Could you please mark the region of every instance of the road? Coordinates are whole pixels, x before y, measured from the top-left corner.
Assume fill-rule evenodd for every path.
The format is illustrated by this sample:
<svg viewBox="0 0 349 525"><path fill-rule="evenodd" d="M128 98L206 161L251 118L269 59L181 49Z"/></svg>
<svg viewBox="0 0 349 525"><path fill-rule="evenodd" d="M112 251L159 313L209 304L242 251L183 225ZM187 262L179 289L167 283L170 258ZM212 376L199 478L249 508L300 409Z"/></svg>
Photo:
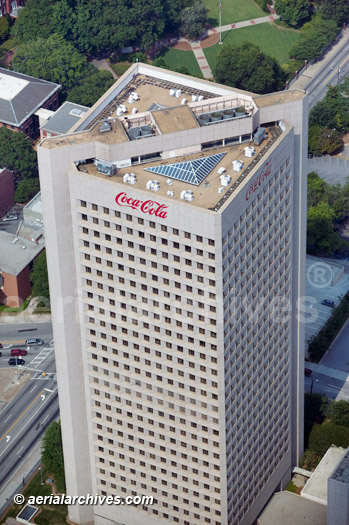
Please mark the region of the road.
<svg viewBox="0 0 349 525"><path fill-rule="evenodd" d="M334 86L341 82L344 77L348 75L349 71L349 45L348 41L343 47L326 62L324 61L321 68L315 76L306 84L305 88L309 95L309 109L310 109L325 96L329 84ZM306 75L305 71L304 75Z"/></svg>
<svg viewBox="0 0 349 525"><path fill-rule="evenodd" d="M19 375L25 370L31 371L31 378L12 401L0 407L0 509L8 497L6 493L6 485L25 459L30 455L31 451L43 434L48 425L59 415L57 386L55 368L54 349L52 343L52 323L43 323L37 328L32 325L25 324L19 325L1 325L1 341L8 341L2 350L3 356L0 360L0 368L8 368L8 360L11 347L10 342L16 346L20 346L19 341L23 341L28 337L35 337L43 339L46 345L29 347L28 354L24 357L25 363L24 367L16 367Z"/></svg>

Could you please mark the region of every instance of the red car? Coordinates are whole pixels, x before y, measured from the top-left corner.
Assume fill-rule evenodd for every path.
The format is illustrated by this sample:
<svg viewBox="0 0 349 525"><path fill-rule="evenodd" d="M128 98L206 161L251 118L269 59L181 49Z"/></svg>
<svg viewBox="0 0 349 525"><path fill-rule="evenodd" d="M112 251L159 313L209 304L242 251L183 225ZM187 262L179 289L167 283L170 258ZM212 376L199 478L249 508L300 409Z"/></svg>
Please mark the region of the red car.
<svg viewBox="0 0 349 525"><path fill-rule="evenodd" d="M13 356L23 356L27 355L27 351L24 349L12 349L10 355Z"/></svg>
<svg viewBox="0 0 349 525"><path fill-rule="evenodd" d="M305 368L305 376L310 376L312 374L312 370L308 368Z"/></svg>

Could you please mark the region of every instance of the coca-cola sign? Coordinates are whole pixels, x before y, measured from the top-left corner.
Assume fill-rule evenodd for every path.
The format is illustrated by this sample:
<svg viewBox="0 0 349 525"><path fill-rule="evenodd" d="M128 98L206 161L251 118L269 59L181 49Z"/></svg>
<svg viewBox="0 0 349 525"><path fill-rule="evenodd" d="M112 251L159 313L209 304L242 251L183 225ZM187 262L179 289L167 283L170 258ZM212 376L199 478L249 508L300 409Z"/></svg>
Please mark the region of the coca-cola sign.
<svg viewBox="0 0 349 525"><path fill-rule="evenodd" d="M165 219L167 216L167 212L164 210L169 207L152 200L143 201L127 197L127 194L124 192L120 192L115 198L115 202L120 206L129 207L133 209L137 209L144 213L148 213L149 215L153 215L157 217Z"/></svg>
<svg viewBox="0 0 349 525"><path fill-rule="evenodd" d="M264 180L268 177L271 172L271 168L272 166L271 161L267 161L262 168L261 172L260 173L255 179L251 181L248 187L246 194L246 200L250 200L249 199L254 192L261 186Z"/></svg>

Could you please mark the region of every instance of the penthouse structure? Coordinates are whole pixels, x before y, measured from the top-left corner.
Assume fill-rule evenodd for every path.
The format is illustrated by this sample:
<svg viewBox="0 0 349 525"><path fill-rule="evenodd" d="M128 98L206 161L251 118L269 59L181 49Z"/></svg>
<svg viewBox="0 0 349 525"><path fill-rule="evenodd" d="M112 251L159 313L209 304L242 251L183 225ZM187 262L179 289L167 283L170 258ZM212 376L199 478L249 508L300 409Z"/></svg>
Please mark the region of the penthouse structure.
<svg viewBox="0 0 349 525"><path fill-rule="evenodd" d="M303 451L303 391L304 333L296 305L304 290L306 202L306 179L302 174L307 152L307 117L304 92L296 90L261 96L138 63L133 65L74 126L68 134L43 140L38 151L52 307L67 486L68 495L100 494L106 496L154 496L153 504L70 506L69 517L72 522L102 525L210 524L219 525L252 524L276 488L282 488Z"/></svg>

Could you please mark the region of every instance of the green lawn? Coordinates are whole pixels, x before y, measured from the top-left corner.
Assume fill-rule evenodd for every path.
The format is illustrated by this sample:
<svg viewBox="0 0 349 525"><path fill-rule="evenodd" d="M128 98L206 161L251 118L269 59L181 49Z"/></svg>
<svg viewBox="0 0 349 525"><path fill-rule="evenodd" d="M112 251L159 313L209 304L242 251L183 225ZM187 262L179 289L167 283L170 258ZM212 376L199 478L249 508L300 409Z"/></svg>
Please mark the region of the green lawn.
<svg viewBox="0 0 349 525"><path fill-rule="evenodd" d="M259 46L264 53L273 57L281 64L286 63L289 59L289 51L291 47L300 37L300 33L290 30L280 29L273 25L268 23L267 23L229 31L222 34L222 38L223 44L235 45L239 45L247 41ZM222 46L218 44L204 50L205 55L212 70L214 69L216 56Z"/></svg>
<svg viewBox="0 0 349 525"><path fill-rule="evenodd" d="M199 66L192 51L185 51L179 50L172 48L165 48L161 54L162 57L164 58L171 70L176 70L182 66L186 67L191 75L202 77L201 71Z"/></svg>
<svg viewBox="0 0 349 525"><path fill-rule="evenodd" d="M242 21L262 17L268 15L252 0L221 0L222 8L222 25L231 24ZM215 27L219 26L219 0L203 0L203 3L209 11L208 15L209 23Z"/></svg>

